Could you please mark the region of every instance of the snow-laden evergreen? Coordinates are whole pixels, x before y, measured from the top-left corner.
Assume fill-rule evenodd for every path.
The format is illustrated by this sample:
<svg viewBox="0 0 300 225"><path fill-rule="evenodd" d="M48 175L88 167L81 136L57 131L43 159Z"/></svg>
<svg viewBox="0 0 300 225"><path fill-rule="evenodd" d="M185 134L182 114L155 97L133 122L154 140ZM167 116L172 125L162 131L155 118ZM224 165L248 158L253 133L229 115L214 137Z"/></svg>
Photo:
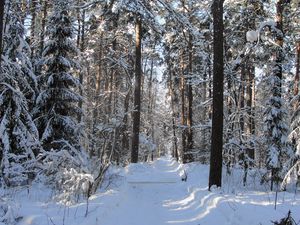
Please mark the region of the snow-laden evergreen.
<svg viewBox="0 0 300 225"><path fill-rule="evenodd" d="M283 165L286 160L290 157L292 152L290 147L288 143L288 135L289 129L287 125L287 112L284 105L282 97L282 82L281 78L276 75L278 69L279 69L277 64L275 64L272 72L266 80L269 85L269 92L271 96L267 99L265 112L264 113L264 130L266 135L265 140L267 149L266 164L267 169L271 172L271 190L272 188L273 182L279 183L282 179L284 174Z"/></svg>
<svg viewBox="0 0 300 225"><path fill-rule="evenodd" d="M3 179L6 185L10 186L21 185L27 183L34 177L36 165L35 157L39 150L39 143L38 132L32 119L29 107L32 106L35 97L36 87L36 81L35 76L32 71L32 67L28 56L30 52L30 48L24 39L24 28L21 21L20 1L14 1L6 4L6 8L5 23L6 21L3 49L0 79L0 147L1 170Z"/></svg>
<svg viewBox="0 0 300 225"><path fill-rule="evenodd" d="M77 103L83 98L76 92L80 84L74 74L79 65L73 60L78 51L72 40L73 28L72 19L70 13L71 1L59 0L55 0L53 12L49 19L47 27L47 40L43 54L43 59L41 63L44 65L44 70L39 78L41 90L36 102L35 115L35 121L39 130L41 141L44 151L38 156L44 164L43 170L47 178L47 182L58 190L67 190L72 191L71 185L78 185L75 181L70 178L68 171L72 168L77 174L82 172L85 173L89 170L84 166L88 164L85 152L80 142L81 134L82 134L80 125L78 121L78 116L82 113Z"/></svg>
<svg viewBox="0 0 300 225"><path fill-rule="evenodd" d="M35 112L36 116L35 120L39 129L42 143L45 150L49 151L52 149L57 150L61 150L66 147L66 143L80 150L80 134L77 117L81 112L77 104L82 97L75 92L77 87L79 86L79 82L72 72L78 66L73 59L75 54L77 53L77 49L71 40L73 31L71 18L69 14L69 1L55 1L53 13L48 22L47 31L48 40L44 50L42 64L44 64L44 72L39 78L41 91L36 101L36 107Z"/></svg>

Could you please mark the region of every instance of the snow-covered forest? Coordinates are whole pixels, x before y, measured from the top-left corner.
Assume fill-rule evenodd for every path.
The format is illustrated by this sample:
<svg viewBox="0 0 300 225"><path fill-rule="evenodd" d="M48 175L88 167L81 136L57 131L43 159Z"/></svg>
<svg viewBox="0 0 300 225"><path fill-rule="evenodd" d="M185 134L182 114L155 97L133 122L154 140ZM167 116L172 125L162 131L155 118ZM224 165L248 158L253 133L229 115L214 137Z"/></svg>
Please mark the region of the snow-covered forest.
<svg viewBox="0 0 300 225"><path fill-rule="evenodd" d="M163 225L170 224L193 225L272 225L295 225L300 223L300 0L4 0L0 0L0 225Z"/></svg>

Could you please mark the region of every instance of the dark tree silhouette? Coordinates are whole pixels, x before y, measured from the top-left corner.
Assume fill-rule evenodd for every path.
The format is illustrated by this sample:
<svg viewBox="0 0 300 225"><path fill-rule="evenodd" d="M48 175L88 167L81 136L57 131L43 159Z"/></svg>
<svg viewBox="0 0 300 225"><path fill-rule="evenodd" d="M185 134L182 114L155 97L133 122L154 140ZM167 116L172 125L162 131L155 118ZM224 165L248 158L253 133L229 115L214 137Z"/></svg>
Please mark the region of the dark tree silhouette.
<svg viewBox="0 0 300 225"><path fill-rule="evenodd" d="M142 74L141 63L141 37L142 25L141 18L137 15L136 22L136 53L135 57L136 61L135 70L135 75L134 96L134 102L133 123L132 142L131 161L132 163L136 163L138 162L139 140L140 120L141 100L141 78Z"/></svg>
<svg viewBox="0 0 300 225"><path fill-rule="evenodd" d="M210 162L209 185L209 190L214 185L220 188L222 177L222 156L223 134L223 87L224 77L223 46L223 32L224 28L223 21L223 0L214 0L212 5L213 23L214 30L213 37L213 97L213 104L212 125L211 148Z"/></svg>

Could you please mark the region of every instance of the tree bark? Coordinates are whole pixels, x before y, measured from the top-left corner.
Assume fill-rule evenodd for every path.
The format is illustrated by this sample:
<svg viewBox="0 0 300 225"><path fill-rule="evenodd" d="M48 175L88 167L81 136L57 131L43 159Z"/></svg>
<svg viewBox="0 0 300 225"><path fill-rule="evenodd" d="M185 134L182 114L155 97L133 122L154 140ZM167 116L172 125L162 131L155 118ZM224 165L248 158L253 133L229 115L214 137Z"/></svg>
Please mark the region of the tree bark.
<svg viewBox="0 0 300 225"><path fill-rule="evenodd" d="M224 53L223 48L223 39L224 41L223 33L224 29L223 20L223 4L224 0L214 0L212 5L213 21L213 26L214 30L213 35L213 54L214 52L213 61L213 106L212 125L211 148L210 164L209 181L209 190L214 185L221 188L222 180L222 158L223 136L223 96L224 70L224 66L223 57Z"/></svg>
<svg viewBox="0 0 300 225"><path fill-rule="evenodd" d="M140 121L141 99L141 85L142 67L141 52L142 26L142 22L140 16L138 15L136 19L136 41L135 70L134 101L133 122L132 140L131 161L133 163L137 163L138 161L139 147L139 141Z"/></svg>

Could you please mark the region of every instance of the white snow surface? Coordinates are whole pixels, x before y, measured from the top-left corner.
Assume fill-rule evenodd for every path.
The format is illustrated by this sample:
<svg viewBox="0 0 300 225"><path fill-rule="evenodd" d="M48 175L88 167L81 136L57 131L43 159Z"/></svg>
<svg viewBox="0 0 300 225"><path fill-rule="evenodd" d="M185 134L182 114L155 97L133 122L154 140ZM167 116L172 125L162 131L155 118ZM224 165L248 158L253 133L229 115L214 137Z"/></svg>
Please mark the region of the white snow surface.
<svg viewBox="0 0 300 225"><path fill-rule="evenodd" d="M246 35L246 39L247 41L252 43L258 40L258 32L254 30L250 30L248 31L247 31Z"/></svg>
<svg viewBox="0 0 300 225"><path fill-rule="evenodd" d="M88 213L85 218L86 204L84 200L73 206L65 206L52 200L52 191L41 185L36 184L28 189L14 190L6 190L0 189L0 197L11 196L19 206L18 215L24 218L17 224L22 225L121 225L165 225L169 224L190 225L272 225L271 221L276 221L285 216L290 209L293 217L297 223L300 219L300 193L279 192L278 197L277 210L274 209L275 193L254 184L246 189L240 183L242 173L234 173L230 176L224 175L222 188L209 192L207 187L209 166L195 163L181 165L169 157L162 157L151 163L144 163L132 164L124 168L112 168L110 173L118 174L116 180L106 190L102 189L90 197ZM182 181L180 175L184 169L187 175L187 182ZM255 174L247 181L260 183Z"/></svg>

